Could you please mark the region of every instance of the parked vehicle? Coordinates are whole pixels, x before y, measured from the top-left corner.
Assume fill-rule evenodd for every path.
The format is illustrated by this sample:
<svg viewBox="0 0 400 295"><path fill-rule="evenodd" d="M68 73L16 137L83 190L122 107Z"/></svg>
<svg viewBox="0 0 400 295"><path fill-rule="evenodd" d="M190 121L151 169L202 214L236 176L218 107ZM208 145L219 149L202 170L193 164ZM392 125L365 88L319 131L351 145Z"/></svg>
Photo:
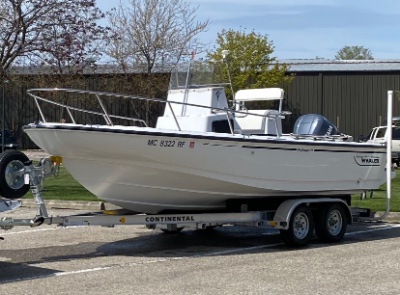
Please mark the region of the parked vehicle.
<svg viewBox="0 0 400 295"><path fill-rule="evenodd" d="M17 149L18 147L18 140L13 130L4 130L5 137L4 138L4 149ZM2 142L3 144L2 137L2 132L0 129L0 149L2 146Z"/></svg>
<svg viewBox="0 0 400 295"><path fill-rule="evenodd" d="M396 164L399 168L400 164L400 126L393 125L392 128L392 163L396 163ZM386 141L386 136L387 126L377 126L372 129L368 135L366 141L372 143L382 142L382 143Z"/></svg>

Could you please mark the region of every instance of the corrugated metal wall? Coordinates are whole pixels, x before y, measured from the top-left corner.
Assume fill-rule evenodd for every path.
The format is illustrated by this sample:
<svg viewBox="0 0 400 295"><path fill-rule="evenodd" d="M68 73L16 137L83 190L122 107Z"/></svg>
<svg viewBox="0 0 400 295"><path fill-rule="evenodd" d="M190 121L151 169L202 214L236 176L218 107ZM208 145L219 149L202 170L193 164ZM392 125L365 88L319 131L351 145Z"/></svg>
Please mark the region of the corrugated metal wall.
<svg viewBox="0 0 400 295"><path fill-rule="evenodd" d="M350 135L357 139L360 134L367 135L370 129L375 126L382 124L387 115L387 91L400 89L400 72L322 72L320 73L295 73L296 77L293 82L289 87L287 95L289 107L294 107L296 113L302 114L311 113L317 113L326 117L332 122L338 126L341 131ZM400 115L399 101L396 94L393 103L393 115L396 116Z"/></svg>

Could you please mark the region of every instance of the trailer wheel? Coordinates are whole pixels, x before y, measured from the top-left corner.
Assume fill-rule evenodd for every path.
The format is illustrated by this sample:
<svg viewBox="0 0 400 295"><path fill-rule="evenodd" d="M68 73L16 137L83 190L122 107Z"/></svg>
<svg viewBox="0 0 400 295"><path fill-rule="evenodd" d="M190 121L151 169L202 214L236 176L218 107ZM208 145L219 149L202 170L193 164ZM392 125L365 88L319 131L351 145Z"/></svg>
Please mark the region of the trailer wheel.
<svg viewBox="0 0 400 295"><path fill-rule="evenodd" d="M338 204L332 204L323 207L321 211L317 214L315 227L316 233L319 239L324 242L336 242L340 241L343 237L346 231L347 227L347 219L346 214L342 205Z"/></svg>
<svg viewBox="0 0 400 295"><path fill-rule="evenodd" d="M0 195L6 198L11 199L21 198L23 196L28 192L30 188L30 184L25 184L24 177L24 163L30 160L24 153L14 150L8 150L0 154Z"/></svg>
<svg viewBox="0 0 400 295"><path fill-rule="evenodd" d="M311 238L313 234L314 229L314 225L313 216L311 210L306 206L300 204L294 211L291 216L288 230L280 230L280 234L282 239L287 245L292 246L303 246L307 244Z"/></svg>

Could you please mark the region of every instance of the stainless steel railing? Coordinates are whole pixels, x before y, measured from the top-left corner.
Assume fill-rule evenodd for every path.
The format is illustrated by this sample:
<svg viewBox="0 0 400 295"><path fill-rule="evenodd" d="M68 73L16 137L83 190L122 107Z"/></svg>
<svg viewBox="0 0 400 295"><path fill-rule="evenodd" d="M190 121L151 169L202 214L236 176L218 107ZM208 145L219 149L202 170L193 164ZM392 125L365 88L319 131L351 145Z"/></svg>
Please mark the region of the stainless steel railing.
<svg viewBox="0 0 400 295"><path fill-rule="evenodd" d="M142 97L115 93L63 88L35 88L27 90L28 95L34 98L36 106L37 106L42 122L47 122L46 116L45 116L41 105L39 101L55 105L65 110L69 117L72 123L76 124L78 122L71 111L75 111L99 116L103 118L106 125L110 126L114 126L113 119L120 119L142 124L142 126L148 127L148 124L142 119L112 114L109 113L103 100L104 97L113 98L154 102L165 104L169 107L176 126L179 131L181 130L177 117L172 106L172 104L189 106L209 109L213 112L221 112L226 114L231 134L235 134L234 126L231 121L237 113L247 116L268 117L276 120L280 120L281 116L289 114L289 112L282 112L282 114L266 115L251 113L251 111L244 110L234 110L230 108L221 108L180 102L168 101L163 99ZM92 95L96 100L101 111L94 111L69 105L50 99L43 97L43 93L63 93L61 92L67 93L87 95Z"/></svg>

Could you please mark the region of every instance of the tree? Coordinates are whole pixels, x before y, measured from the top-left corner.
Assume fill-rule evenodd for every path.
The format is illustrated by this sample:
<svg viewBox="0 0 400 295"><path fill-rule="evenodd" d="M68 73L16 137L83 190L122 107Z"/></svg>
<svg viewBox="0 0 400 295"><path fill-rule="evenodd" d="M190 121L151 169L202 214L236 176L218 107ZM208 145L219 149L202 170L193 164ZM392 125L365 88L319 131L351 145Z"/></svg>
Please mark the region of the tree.
<svg viewBox="0 0 400 295"><path fill-rule="evenodd" d="M156 63L164 65L166 63L177 63L183 55L201 51L201 43L194 39L196 35L206 30L209 22L207 20L203 22L196 21L196 12L199 7L194 7L182 0L129 0L129 5L126 6L121 3L118 9L114 9L109 13L108 18L112 31L109 37L106 53L113 59L117 61L124 71L130 65L145 64L145 72L151 73Z"/></svg>
<svg viewBox="0 0 400 295"><path fill-rule="evenodd" d="M214 52L209 53L208 57L213 60L222 61L222 52L226 49L229 53L226 58L228 64L234 92L240 89L249 88L276 87L286 87L292 81L293 77L285 74L287 67L286 65L278 65L276 58L271 56L274 50L273 43L267 39L267 35L262 35L253 31L249 33L241 31L236 31L229 29L217 34L217 44ZM232 96L228 89L227 96Z"/></svg>
<svg viewBox="0 0 400 295"><path fill-rule="evenodd" d="M109 28L97 25L97 22L106 16L95 5L96 0L76 0L69 3L64 2L64 7L60 9L53 15L49 15L50 17L46 30L42 31L40 38L43 42L37 51L34 52L34 58L39 64L51 66L54 73L82 74L85 68L93 68L102 54L99 49L99 42L106 38Z"/></svg>
<svg viewBox="0 0 400 295"><path fill-rule="evenodd" d="M72 74L79 74L99 56L93 43L102 37L102 32L106 29L97 25L96 21L104 16L96 6L96 0L0 0L0 81L3 92L1 110L2 131L7 125L15 130L21 126L15 126L13 122L22 121L15 117L23 115L24 103L16 101L6 104L4 93L8 79L12 87L13 82L7 74L12 67L20 62L26 66L26 62L33 67L46 65L51 68L50 72L61 74L65 73ZM64 87L66 75L59 75L52 81L55 85L59 80ZM14 116L6 118L5 113L11 113L14 108ZM27 78L17 83L28 83ZM46 87L53 85L49 82Z"/></svg>
<svg viewBox="0 0 400 295"><path fill-rule="evenodd" d="M59 72L65 67L72 66L81 71L87 60L98 55L93 45L104 28L97 26L96 21L104 16L95 5L97 0L2 0L0 7L0 76L4 76L13 63L22 58L27 58L34 62L50 65Z"/></svg>
<svg viewBox="0 0 400 295"><path fill-rule="evenodd" d="M371 52L368 48L364 48L363 46L344 46L343 48L339 50L335 56L335 59L340 60L374 60L373 56Z"/></svg>

